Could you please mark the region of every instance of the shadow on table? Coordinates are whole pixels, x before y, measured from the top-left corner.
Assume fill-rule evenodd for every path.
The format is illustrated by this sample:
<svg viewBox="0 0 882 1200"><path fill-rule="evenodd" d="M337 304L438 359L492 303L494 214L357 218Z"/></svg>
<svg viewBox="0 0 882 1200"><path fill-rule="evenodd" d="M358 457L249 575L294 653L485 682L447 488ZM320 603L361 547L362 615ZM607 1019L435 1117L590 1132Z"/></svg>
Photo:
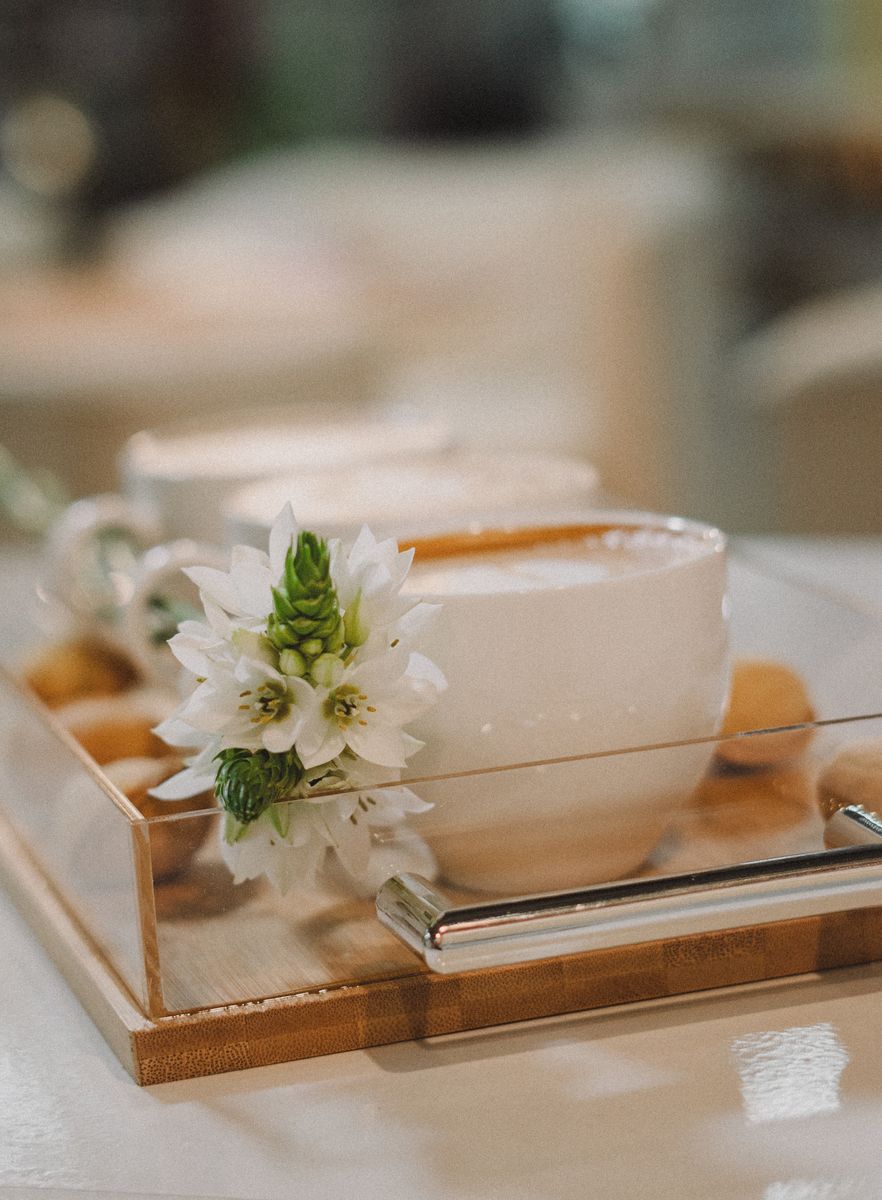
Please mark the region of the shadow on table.
<svg viewBox="0 0 882 1200"><path fill-rule="evenodd" d="M565 1015L371 1048L364 1051L382 1070L395 1073L419 1072L466 1061L485 1060L537 1050L552 1041L558 1042L565 1037L599 1039L645 1033L664 1027L680 1027L708 1021L724 1015L756 1015L783 1007L793 1008L827 998L871 994L882 987L882 964L873 963L856 967L774 981L766 981L592 1011Z"/></svg>

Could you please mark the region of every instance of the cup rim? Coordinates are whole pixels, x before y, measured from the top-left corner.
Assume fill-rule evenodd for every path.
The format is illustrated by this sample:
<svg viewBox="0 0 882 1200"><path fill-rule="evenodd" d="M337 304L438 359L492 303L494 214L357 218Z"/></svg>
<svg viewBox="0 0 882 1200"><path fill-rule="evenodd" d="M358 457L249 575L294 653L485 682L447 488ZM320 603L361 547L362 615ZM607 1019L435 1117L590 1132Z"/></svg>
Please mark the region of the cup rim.
<svg viewBox="0 0 882 1200"><path fill-rule="evenodd" d="M401 476L428 471L442 480L472 472L484 476L495 468L515 473L527 463L555 476L560 486L550 493L537 489L526 502L513 496L499 503L491 497L471 503L456 498L460 507L447 511L442 498L437 513L428 510L413 518L409 531L395 505L377 512L373 498L366 502L361 515L320 512L325 498L314 490L329 474L347 467L308 469L296 476L288 472L252 481L233 491L221 505L228 532L227 541L265 538L282 503L290 499L299 523L322 535L353 542L364 524L387 537L390 532L400 541L401 528L412 541L459 528L498 527L520 521L525 513L535 513L536 523L556 523L596 502L601 480L596 465L576 456L551 452L533 455L525 451L504 449L483 455L473 447L455 446L443 453L422 455L404 464L400 458L365 460L354 468L354 484L340 490L358 503L359 476L378 472L392 472L400 483Z"/></svg>
<svg viewBox="0 0 882 1200"><path fill-rule="evenodd" d="M725 552L728 539L718 527L699 520L672 515L628 510L589 510L547 523L534 521L488 525L401 539L399 546L402 551L413 550L415 562L422 562L537 546L543 543L620 531L656 530L689 535L700 543L702 551L687 559L646 567L626 575L597 580L584 580L536 589L499 593L508 597L535 596L537 591L578 591L631 578L660 575L680 570ZM468 597L485 593L459 592L434 592L420 589L421 597L441 600L446 603L455 598Z"/></svg>
<svg viewBox="0 0 882 1200"><path fill-rule="evenodd" d="M380 429L387 435L409 435L413 445L375 455L378 462L394 458L396 453L408 452L422 457L444 454L454 443L453 433L445 422L432 418L417 421L397 420L390 416L382 419L363 414L341 421L312 409L301 411L278 404L233 408L212 418L212 433L247 434L260 425L271 431L294 432L298 430L327 435L330 447L344 432L357 447L359 433ZM231 484L234 489L242 489L286 473L279 466L255 471L230 461L216 471L193 474L189 468L161 466L162 444L181 439L196 439L205 432L205 418L190 415L139 430L127 439L119 452L118 465L124 479L163 488L181 485L220 483Z"/></svg>

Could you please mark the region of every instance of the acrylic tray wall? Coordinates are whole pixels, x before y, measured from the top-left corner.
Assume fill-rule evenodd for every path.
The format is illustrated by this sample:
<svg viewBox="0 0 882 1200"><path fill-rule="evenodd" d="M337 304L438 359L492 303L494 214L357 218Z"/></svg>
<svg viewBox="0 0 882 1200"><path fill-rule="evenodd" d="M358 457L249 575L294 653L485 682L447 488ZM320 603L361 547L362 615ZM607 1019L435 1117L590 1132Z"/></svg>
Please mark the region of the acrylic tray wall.
<svg viewBox="0 0 882 1200"><path fill-rule="evenodd" d="M116 1050L141 1082L156 1081L797 972L882 957L882 927L874 907L711 933L683 930L649 944L598 950L447 976L434 975L377 921L371 890L356 890L340 872L326 872L316 890L280 897L263 883L235 886L219 855L220 814L214 811L144 819L36 704L7 680L0 689L2 866L19 902ZM818 775L846 743L882 736L878 682L882 677L882 626L872 617L756 570L736 557L731 576L733 649L736 656L760 656L786 662L803 676L819 722L811 731L754 736L791 740L772 768L726 769L713 744L633 749L526 766L502 773L530 804L537 851L529 891L553 891L561 887L559 842L549 848L548 804L563 792L615 788L619 779L682 778L677 804L642 877L676 874L758 859L823 851L823 824L818 804ZM477 812L499 780L492 772L415 782L413 788L440 811L454 798L468 797ZM170 883L154 880L154 869L170 833L184 831L201 846L188 869ZM440 885L459 904L493 898L493 888L449 886L441 869ZM566 841L589 846L592 832L569 820ZM495 831L499 856L507 853L506 829Z"/></svg>

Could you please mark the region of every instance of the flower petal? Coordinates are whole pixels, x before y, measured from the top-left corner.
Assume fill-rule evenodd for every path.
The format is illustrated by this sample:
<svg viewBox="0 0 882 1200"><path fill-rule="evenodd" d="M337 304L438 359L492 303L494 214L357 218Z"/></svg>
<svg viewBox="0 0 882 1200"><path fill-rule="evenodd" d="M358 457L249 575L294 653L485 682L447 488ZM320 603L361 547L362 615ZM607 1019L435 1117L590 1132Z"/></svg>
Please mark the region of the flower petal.
<svg viewBox="0 0 882 1200"><path fill-rule="evenodd" d="M171 801L189 798L214 788L215 772L200 771L193 768L187 767L155 787L150 789L148 794L157 799Z"/></svg>
<svg viewBox="0 0 882 1200"><path fill-rule="evenodd" d="M340 754L346 746L346 740L344 734L330 723L324 722L322 727L304 723L299 732L297 742L297 752L305 769L309 769L329 762Z"/></svg>
<svg viewBox="0 0 882 1200"><path fill-rule="evenodd" d="M363 660L359 658L356 663L347 673L344 682L351 682L358 685L361 690L371 693L379 689L385 690L396 685L398 680L403 678L410 659L410 653L407 647L399 646L394 648L384 647L383 651Z"/></svg>
<svg viewBox="0 0 882 1200"><path fill-rule="evenodd" d="M269 570L270 566L269 558L266 553L252 546L241 544L233 545L230 554L231 576L241 572L247 572L254 569Z"/></svg>
<svg viewBox="0 0 882 1200"><path fill-rule="evenodd" d="M233 626L226 612L203 591L201 598L207 621L216 634L222 638L228 637L232 631Z"/></svg>
<svg viewBox="0 0 882 1200"><path fill-rule="evenodd" d="M368 725L351 724L346 732L346 742L352 751L371 762L379 765L391 767L402 767L406 765L408 735L404 734L399 728L376 721L371 721Z"/></svg>
<svg viewBox="0 0 882 1200"><path fill-rule="evenodd" d="M177 634L198 639L219 641L217 633L207 624L201 621L192 619L184 619L179 624L177 630Z"/></svg>
<svg viewBox="0 0 882 1200"><path fill-rule="evenodd" d="M283 689L286 685L286 679L274 666L263 660L251 657L250 651L254 649L260 652L259 646L247 646L240 656L229 678L239 684L246 683L257 687L266 682L273 682Z"/></svg>
<svg viewBox="0 0 882 1200"><path fill-rule="evenodd" d="M228 723L230 715L215 687L210 682L199 686L185 702L179 711L180 718L204 733L215 734L223 732Z"/></svg>
<svg viewBox="0 0 882 1200"><path fill-rule="evenodd" d="M273 609L272 586L278 581L271 573L269 567L255 564L245 569L240 567L232 573L233 584L238 604L237 611L255 618L265 619Z"/></svg>
<svg viewBox="0 0 882 1200"><path fill-rule="evenodd" d="M406 732L402 732L402 736L406 757L409 758L414 754L425 746L425 742L412 736Z"/></svg>
<svg viewBox="0 0 882 1200"><path fill-rule="evenodd" d="M277 656L266 637L259 631L238 627L232 633L231 644L234 651L252 663L256 670L260 669L258 664L263 664L273 669L273 674L280 678L275 670L277 663Z"/></svg>
<svg viewBox="0 0 882 1200"><path fill-rule="evenodd" d="M402 643L408 644L425 632L436 620L441 610L442 605L423 602L419 602L400 616L389 629L392 639L396 638Z"/></svg>
<svg viewBox="0 0 882 1200"><path fill-rule="evenodd" d="M153 733L169 745L178 748L195 748L206 739L202 732L197 730L187 722L179 718L176 713L153 728Z"/></svg>
<svg viewBox="0 0 882 1200"><path fill-rule="evenodd" d="M368 823L363 813L356 814L363 819L350 820L349 815L336 815L338 806L334 804L325 806L320 810L327 823L328 834L332 847L343 866L352 876L359 877L366 869L370 853L370 835ZM332 814L337 816L334 821Z"/></svg>
<svg viewBox="0 0 882 1200"><path fill-rule="evenodd" d="M302 718L293 712L283 719L270 722L262 728L261 735L262 743L265 749L273 753L283 753L291 749L297 740Z"/></svg>
<svg viewBox="0 0 882 1200"><path fill-rule="evenodd" d="M407 813L417 814L431 810L434 805L421 799L408 787L378 790L365 793L372 801L368 818L370 826L387 826L399 823Z"/></svg>
<svg viewBox="0 0 882 1200"><path fill-rule="evenodd" d="M232 613L238 611L238 603L234 586L229 574L212 567L204 566L195 566L183 569L183 573L195 584L208 600L213 602L227 612Z"/></svg>
<svg viewBox="0 0 882 1200"><path fill-rule="evenodd" d="M269 563L274 582L278 581L282 575L288 550L299 534L299 529L290 500L281 510L274 520L269 537Z"/></svg>
<svg viewBox="0 0 882 1200"><path fill-rule="evenodd" d="M407 678L422 683L428 684L435 692L440 693L446 690L448 686L447 680L443 673L434 662L418 652L412 652L407 667Z"/></svg>
<svg viewBox="0 0 882 1200"><path fill-rule="evenodd" d="M363 524L354 542L350 548L347 558L347 564L350 572L354 573L367 563L373 560L376 556L377 540L368 526Z"/></svg>
<svg viewBox="0 0 882 1200"><path fill-rule="evenodd" d="M285 680L289 692L294 698L295 704L308 711L319 710L328 693L326 689L315 688L301 678L292 676L279 676Z"/></svg>
<svg viewBox="0 0 882 1200"><path fill-rule="evenodd" d="M206 653L207 646L220 644L216 642L209 643L205 640L177 633L167 643L170 650L179 663L194 675L201 676L207 674L209 667L210 661Z"/></svg>

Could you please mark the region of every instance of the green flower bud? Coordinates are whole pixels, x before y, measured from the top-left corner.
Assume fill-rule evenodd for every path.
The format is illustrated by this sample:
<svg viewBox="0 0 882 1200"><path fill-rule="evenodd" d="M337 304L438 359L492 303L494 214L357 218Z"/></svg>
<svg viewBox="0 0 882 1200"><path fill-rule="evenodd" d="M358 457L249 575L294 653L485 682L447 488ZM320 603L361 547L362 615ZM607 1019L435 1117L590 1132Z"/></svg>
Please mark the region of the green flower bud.
<svg viewBox="0 0 882 1200"><path fill-rule="evenodd" d="M311 663L324 653L335 653L343 647L345 634L336 593L330 574L330 557L326 541L304 530L298 536L296 547L291 546L286 556L283 575L277 588L273 588L273 611L268 620L267 633L270 642L279 652L294 651L304 660L304 675L309 672ZM298 672L286 671L290 675Z"/></svg>
<svg viewBox="0 0 882 1200"><path fill-rule="evenodd" d="M339 657L332 653L323 653L313 662L311 674L314 681L321 686L331 688L336 684L343 670L343 665Z"/></svg>
<svg viewBox="0 0 882 1200"><path fill-rule="evenodd" d="M292 796L303 778L304 769L296 752L274 753L265 750L251 751L233 748L221 751L216 757L219 764L215 782L215 793L222 807L242 826L257 819L270 805ZM224 831L227 841L235 840L242 835L242 830L233 831L229 827Z"/></svg>
<svg viewBox="0 0 882 1200"><path fill-rule="evenodd" d="M294 649L284 649L279 656L279 669L283 674L299 678L305 675L308 668L308 664L304 656L298 651Z"/></svg>
<svg viewBox="0 0 882 1200"><path fill-rule="evenodd" d="M344 625L342 621L338 621L335 628L329 635L324 638L325 645L328 652L337 655L341 652L346 642Z"/></svg>

